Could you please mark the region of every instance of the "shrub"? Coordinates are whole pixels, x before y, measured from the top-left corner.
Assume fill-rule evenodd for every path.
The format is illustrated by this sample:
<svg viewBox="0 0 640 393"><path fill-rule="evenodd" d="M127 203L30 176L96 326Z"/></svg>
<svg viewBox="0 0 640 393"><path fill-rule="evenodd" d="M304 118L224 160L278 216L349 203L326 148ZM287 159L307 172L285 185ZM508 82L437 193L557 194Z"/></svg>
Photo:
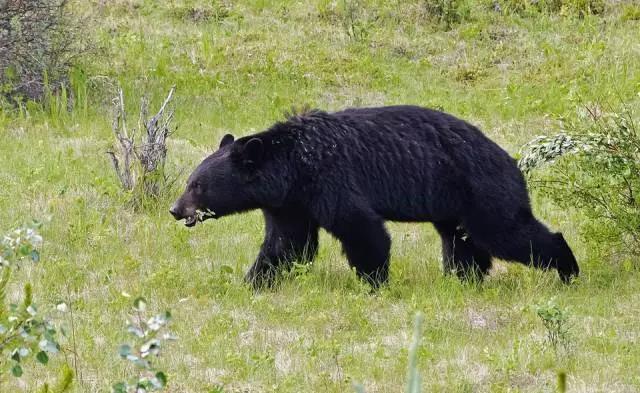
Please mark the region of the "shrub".
<svg viewBox="0 0 640 393"><path fill-rule="evenodd" d="M49 92L54 93L68 89L69 71L79 55L84 52L84 41L80 33L79 24L75 23L67 5L67 0L2 0L0 4L0 96L15 104L25 99L30 100L41 101Z"/></svg>
<svg viewBox="0 0 640 393"><path fill-rule="evenodd" d="M166 140L173 132L172 122L174 113L170 104L176 87L172 87L158 112L148 119L148 101L143 96L138 123L136 128L129 129L127 125L127 116L125 108L124 97L122 90L114 101L115 112L113 124L113 128L117 144L115 149L108 152L114 168L124 190L133 192L138 202L148 196L154 198L158 197L171 186L172 182L166 174L165 165L167 151Z"/></svg>
<svg viewBox="0 0 640 393"><path fill-rule="evenodd" d="M614 245L619 250L632 255L640 255L640 130L630 108L617 112L603 113L598 107L585 110L574 122L564 121L562 133L549 137L538 137L524 146L519 166L529 176L532 187L544 189L561 207L580 208L591 219L584 229L586 234L601 244ZM548 171L533 171L547 163L554 163Z"/></svg>
<svg viewBox="0 0 640 393"><path fill-rule="evenodd" d="M50 355L58 353L60 349L57 339L57 333L51 321L39 311L33 300L32 288L29 283L25 283L21 302L7 304L7 291L11 282L13 271L26 261L37 263L40 259L39 248L42 242L42 238L36 231L38 224L33 227L29 227L18 229L4 236L0 243L0 383L9 373L15 377L21 377L23 373L23 366L29 361L34 359L45 366L48 362ZM42 389L46 392L53 391L60 392L65 391L70 387L73 376L70 370L65 369L59 385L51 390L46 383Z"/></svg>

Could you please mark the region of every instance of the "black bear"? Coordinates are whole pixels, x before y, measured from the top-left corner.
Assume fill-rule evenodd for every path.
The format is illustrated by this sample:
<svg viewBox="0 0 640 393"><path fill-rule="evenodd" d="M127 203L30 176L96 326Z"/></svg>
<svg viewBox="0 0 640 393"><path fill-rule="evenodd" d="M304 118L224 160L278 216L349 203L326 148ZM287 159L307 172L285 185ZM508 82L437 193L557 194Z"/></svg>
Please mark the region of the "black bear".
<svg viewBox="0 0 640 393"><path fill-rule="evenodd" d="M205 159L189 177L185 191L169 211L177 219L185 219L186 226L194 226L196 222L254 209L262 209L266 223L265 238L258 256L245 278L255 286L270 285L278 269L289 266L293 260L311 261L317 252L319 228L323 228L340 240L349 262L360 277L376 287L388 279L390 240L383 221L432 222L441 237L444 270L462 278L481 277L490 269L492 256L545 269L555 268L563 281L568 282L580 272L575 257L561 234L551 232L533 216L524 179L513 158L472 125L446 113L414 106L349 109L333 113L314 110L292 116L262 132L235 140L231 135L224 135L217 151Z"/></svg>

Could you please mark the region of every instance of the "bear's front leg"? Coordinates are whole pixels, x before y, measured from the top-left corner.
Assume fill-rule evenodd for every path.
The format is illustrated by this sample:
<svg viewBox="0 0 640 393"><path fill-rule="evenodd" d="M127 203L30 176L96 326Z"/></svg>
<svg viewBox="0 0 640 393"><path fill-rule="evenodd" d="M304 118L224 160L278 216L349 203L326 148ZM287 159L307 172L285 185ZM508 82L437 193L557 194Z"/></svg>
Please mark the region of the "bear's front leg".
<svg viewBox="0 0 640 393"><path fill-rule="evenodd" d="M357 274L360 278L368 283L375 289L388 281L389 261L391 240L386 230L382 219L373 214L368 214L363 211L354 211L344 215L332 225L331 232L341 241L350 265L355 268Z"/></svg>
<svg viewBox="0 0 640 393"><path fill-rule="evenodd" d="M290 267L293 261L299 261L310 262L316 257L318 245L318 226L304 213L297 211L265 210L263 212L265 219L265 237L260 252L255 261L245 276L245 281L249 283L255 288L268 287L272 286L279 271Z"/></svg>

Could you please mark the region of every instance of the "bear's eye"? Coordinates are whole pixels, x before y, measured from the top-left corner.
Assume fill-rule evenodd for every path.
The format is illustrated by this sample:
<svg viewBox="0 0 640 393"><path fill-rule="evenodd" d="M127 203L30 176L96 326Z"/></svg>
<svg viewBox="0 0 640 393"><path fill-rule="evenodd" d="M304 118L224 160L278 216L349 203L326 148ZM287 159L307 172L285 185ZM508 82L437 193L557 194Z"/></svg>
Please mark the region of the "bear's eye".
<svg viewBox="0 0 640 393"><path fill-rule="evenodd" d="M197 191L201 191L201 183L199 182L193 182L191 186L192 188L193 189Z"/></svg>

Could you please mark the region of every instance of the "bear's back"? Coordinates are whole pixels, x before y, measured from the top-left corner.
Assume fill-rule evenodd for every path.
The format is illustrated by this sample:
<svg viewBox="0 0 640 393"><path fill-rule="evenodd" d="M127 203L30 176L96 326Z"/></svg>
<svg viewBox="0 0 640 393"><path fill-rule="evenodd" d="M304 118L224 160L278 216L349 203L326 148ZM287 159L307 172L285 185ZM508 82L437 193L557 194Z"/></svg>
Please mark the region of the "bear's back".
<svg viewBox="0 0 640 393"><path fill-rule="evenodd" d="M452 201L462 195L475 199L482 198L512 189L525 190L524 181L514 161L507 152L484 135L478 128L454 116L435 110L414 106L390 106L371 108L354 108L332 113L314 112L302 121L306 141L325 154L328 160L320 160L318 179L334 178L334 182L347 184L373 200L374 208L390 219L403 220L413 220L417 218L435 218L437 212L459 207L464 200ZM514 195L515 199L526 200L526 195Z"/></svg>

